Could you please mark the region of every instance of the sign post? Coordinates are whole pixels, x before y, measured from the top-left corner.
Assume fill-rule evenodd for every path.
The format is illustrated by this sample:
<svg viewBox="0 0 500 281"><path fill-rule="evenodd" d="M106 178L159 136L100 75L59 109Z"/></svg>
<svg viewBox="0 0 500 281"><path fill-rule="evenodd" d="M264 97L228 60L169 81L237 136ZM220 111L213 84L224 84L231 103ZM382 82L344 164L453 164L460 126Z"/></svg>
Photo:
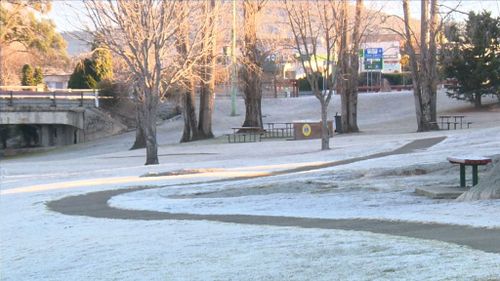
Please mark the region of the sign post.
<svg viewBox="0 0 500 281"><path fill-rule="evenodd" d="M377 72L381 72L383 68L383 48L366 48L364 51L364 65L365 69L367 72L367 87L371 87L372 82L368 77L368 73Z"/></svg>

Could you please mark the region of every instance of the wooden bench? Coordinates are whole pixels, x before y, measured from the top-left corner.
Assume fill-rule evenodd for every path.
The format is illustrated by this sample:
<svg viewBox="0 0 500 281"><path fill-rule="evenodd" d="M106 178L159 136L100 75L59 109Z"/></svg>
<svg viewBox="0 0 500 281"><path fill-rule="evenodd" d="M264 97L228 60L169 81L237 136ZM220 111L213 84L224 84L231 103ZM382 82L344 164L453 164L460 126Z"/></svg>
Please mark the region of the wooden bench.
<svg viewBox="0 0 500 281"><path fill-rule="evenodd" d="M447 159L450 163L455 164L460 164L460 187L466 187L465 170L465 166L472 166L472 186L478 185L478 165L485 165L492 162L492 158L480 157L476 157L448 157Z"/></svg>

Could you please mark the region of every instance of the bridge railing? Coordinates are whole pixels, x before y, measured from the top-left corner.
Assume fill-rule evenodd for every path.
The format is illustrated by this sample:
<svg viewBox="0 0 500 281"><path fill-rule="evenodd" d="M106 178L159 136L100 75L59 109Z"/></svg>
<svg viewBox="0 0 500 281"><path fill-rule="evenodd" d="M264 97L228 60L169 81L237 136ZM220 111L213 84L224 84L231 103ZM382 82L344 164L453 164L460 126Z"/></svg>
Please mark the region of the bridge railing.
<svg viewBox="0 0 500 281"><path fill-rule="evenodd" d="M41 92L29 91L10 91L0 90L0 106L21 106L50 107L99 107L99 92L96 90L81 90Z"/></svg>

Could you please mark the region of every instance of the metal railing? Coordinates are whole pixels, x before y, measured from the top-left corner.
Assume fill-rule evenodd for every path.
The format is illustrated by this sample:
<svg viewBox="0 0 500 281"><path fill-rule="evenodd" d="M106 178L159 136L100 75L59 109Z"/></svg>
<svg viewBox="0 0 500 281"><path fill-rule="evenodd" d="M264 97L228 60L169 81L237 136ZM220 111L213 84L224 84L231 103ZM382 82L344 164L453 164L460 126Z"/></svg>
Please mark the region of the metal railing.
<svg viewBox="0 0 500 281"><path fill-rule="evenodd" d="M79 90L57 91L30 91L20 90L16 91L12 90L8 91L0 89L0 106L10 106L8 107L19 106L52 107L99 107L99 94L98 90Z"/></svg>

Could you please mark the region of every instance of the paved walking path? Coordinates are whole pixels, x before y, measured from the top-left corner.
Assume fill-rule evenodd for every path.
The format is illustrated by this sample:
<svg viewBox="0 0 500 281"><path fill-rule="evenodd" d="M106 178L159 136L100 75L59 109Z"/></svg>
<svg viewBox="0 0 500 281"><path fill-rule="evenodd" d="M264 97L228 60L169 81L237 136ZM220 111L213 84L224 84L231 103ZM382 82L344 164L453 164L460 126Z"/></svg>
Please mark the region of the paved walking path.
<svg viewBox="0 0 500 281"><path fill-rule="evenodd" d="M67 215L130 220L190 220L197 221L202 220L229 223L310 228L351 230L362 231L423 239L435 240L463 245L488 252L500 253L500 229L475 228L463 226L445 224L392 221L371 219L328 219L274 216L239 215L208 215L137 210L129 210L110 207L107 202L113 197L125 193L159 187L138 187L96 192L80 195L67 197L46 203L49 209ZM322 164L303 167L275 172L265 176L279 175L348 164L350 163L392 155L410 153L419 149L425 149L442 141L444 138L419 139L393 151L381 153ZM246 179L250 177L239 177L228 179L219 180L211 182Z"/></svg>

